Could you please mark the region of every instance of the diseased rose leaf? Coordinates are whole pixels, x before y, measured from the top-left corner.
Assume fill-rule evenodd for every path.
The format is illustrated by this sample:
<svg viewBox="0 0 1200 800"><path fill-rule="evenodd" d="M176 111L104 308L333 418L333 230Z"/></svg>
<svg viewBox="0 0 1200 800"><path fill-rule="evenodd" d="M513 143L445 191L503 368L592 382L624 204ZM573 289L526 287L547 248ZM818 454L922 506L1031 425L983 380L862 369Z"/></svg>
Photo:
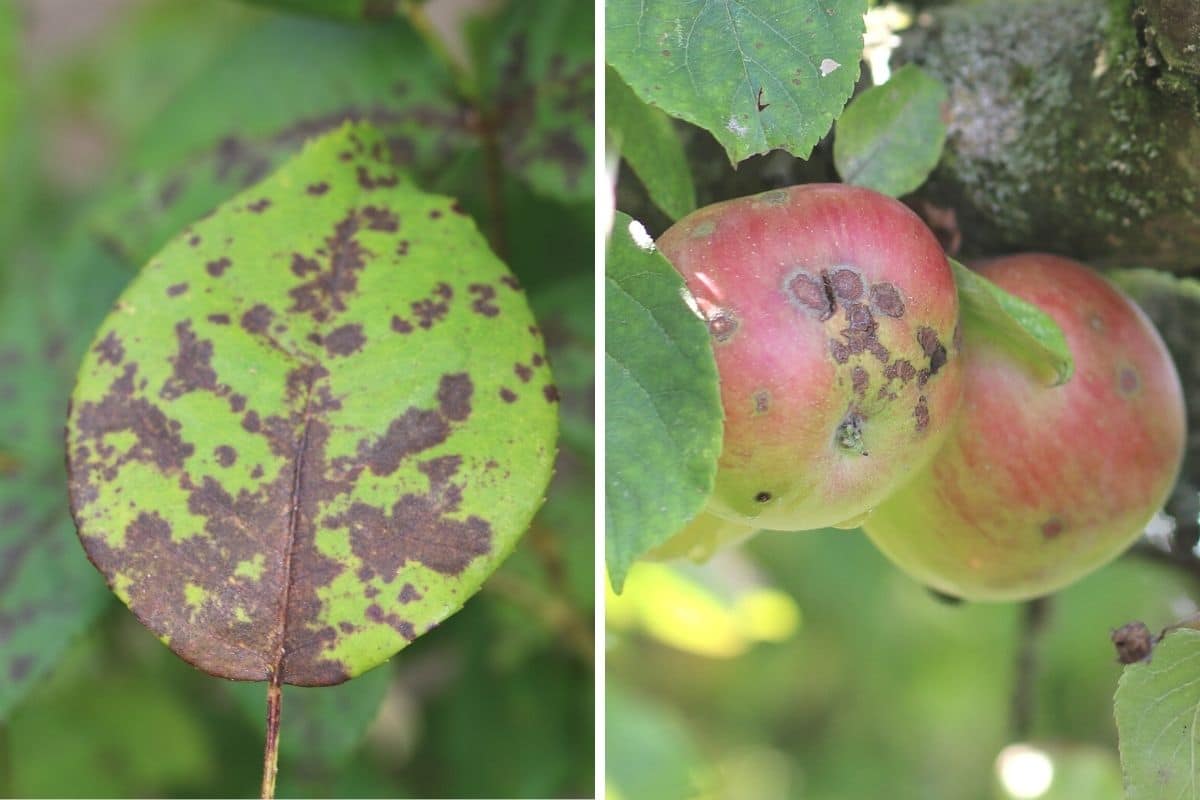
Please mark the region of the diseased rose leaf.
<svg viewBox="0 0 1200 800"><path fill-rule="evenodd" d="M348 120L370 122L385 135L387 145L400 166L420 178L438 175L475 140L467 125L467 111L455 98L449 74L405 23L395 22L364 27L289 15L272 15L234 36L225 48L183 88L144 131L106 199L95 211L90 226L133 266L140 266L184 225L209 212L232 195L262 179L311 138L336 129Z"/></svg>
<svg viewBox="0 0 1200 800"><path fill-rule="evenodd" d="M263 681L277 668L284 682L306 686L337 683L374 667L458 609L511 550L541 501L554 457L558 397L532 315L516 282L453 200L421 193L396 171L387 137L362 124L322 137L266 181L243 193L175 238L127 289L99 331L81 368L67 425L70 501L84 547L118 596L181 657L216 676Z"/></svg>
<svg viewBox="0 0 1200 800"><path fill-rule="evenodd" d="M98 322L124 282L121 267L84 241L70 242L49 258L15 246L0 268L0 400L5 412L0 419L0 720L4 719L28 692L54 666L76 634L83 630L108 600L106 591L74 543L73 530L63 499L64 461L62 426L72 374L86 344L90 328Z"/></svg>
<svg viewBox="0 0 1200 800"><path fill-rule="evenodd" d="M642 100L674 116L705 128L722 144L733 166L751 156L780 148L805 159L844 108L858 77L867 0L721 0L699 3L688 0L610 0L605 5L608 61Z"/></svg>
<svg viewBox="0 0 1200 800"><path fill-rule="evenodd" d="M539 192L564 201L590 200L593 194L594 110L594 16L591 4L553 0L514 0L506 4L497 16L476 21L473 26L475 58L482 99L494 126L503 164Z"/></svg>

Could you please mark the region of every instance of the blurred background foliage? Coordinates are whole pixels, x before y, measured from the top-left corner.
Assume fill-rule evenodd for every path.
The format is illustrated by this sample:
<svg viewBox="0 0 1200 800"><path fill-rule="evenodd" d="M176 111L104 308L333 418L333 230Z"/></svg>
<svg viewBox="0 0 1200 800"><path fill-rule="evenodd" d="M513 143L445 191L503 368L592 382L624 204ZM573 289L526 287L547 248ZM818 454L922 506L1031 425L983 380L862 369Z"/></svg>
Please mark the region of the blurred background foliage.
<svg viewBox="0 0 1200 800"><path fill-rule="evenodd" d="M1123 794L1111 700L1121 670L1108 633L1129 620L1143 619L1155 630L1195 611L1200 584L1193 574L1129 555L1052 597L1031 626L1027 605L955 604L936 597L889 565L860 532L830 531L759 534L741 547L723 551L705 565L642 563L634 565L622 595L608 597L607 766L609 800L752 800L879 798L898 800L1013 800L1017 798L1120 800ZM1028 667L1018 668L1022 652L1032 655ZM1022 674L1030 689L1017 689Z"/></svg>
<svg viewBox="0 0 1200 800"><path fill-rule="evenodd" d="M2 0L0 8L0 404L0 796L243 796L257 788L261 769L266 685L228 683L197 672L160 645L107 590L75 540L62 483L61 426L75 365L100 319L149 254L183 225L258 178L314 135L355 117L384 123L424 189L457 196L517 274L538 313L563 395L559 465L545 504L516 552L465 609L380 668L338 688L285 690L279 796L423 796L502 797L591 796L593 782L593 353L591 145L592 10L537 0L435 0L423 5L430 27L419 33L403 19L327 19L228 1L197 3L180 0ZM508 68L504 97L489 82L499 68Z"/></svg>

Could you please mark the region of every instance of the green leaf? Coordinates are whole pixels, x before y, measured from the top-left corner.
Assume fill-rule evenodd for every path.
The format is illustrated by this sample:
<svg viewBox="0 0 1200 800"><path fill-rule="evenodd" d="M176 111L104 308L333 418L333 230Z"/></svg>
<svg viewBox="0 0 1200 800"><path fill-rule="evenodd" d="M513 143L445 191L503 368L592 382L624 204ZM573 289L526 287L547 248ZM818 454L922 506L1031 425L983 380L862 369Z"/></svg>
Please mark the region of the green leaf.
<svg viewBox="0 0 1200 800"><path fill-rule="evenodd" d="M387 136L384 144L405 168L421 179L439 174L459 151L476 141L466 127L465 112L450 89L453 81L418 37L404 23L354 26L301 17L273 16L233 38L215 60L179 92L142 136L105 203L97 209L90 224L134 266L140 266L185 225L264 177L311 138L338 128L346 119L371 122Z"/></svg>
<svg viewBox="0 0 1200 800"><path fill-rule="evenodd" d="M360 20L379 21L402 16L404 0L242 0L252 5L267 7L295 13L309 14L347 20Z"/></svg>
<svg viewBox="0 0 1200 800"><path fill-rule="evenodd" d="M612 68L606 69L606 123L610 140L614 148L627 162L646 188L651 200L674 221L696 209L695 191L683 146L672 126L670 118L661 111L642 102Z"/></svg>
<svg viewBox="0 0 1200 800"><path fill-rule="evenodd" d="M267 181L243 193L172 241L129 287L99 331L80 371L67 424L71 506L85 547L118 596L181 657L213 675L261 681L277 670L287 684L334 684L373 668L458 609L511 550L541 501L553 461L558 401L538 330L515 281L453 201L417 191L396 171L384 136L365 125L349 126L316 142Z"/></svg>
<svg viewBox="0 0 1200 800"><path fill-rule="evenodd" d="M1168 634L1154 649L1151 661L1127 665L1120 679L1114 700L1122 763L1128 800L1158 800L1162 798L1191 797L1200 791L1200 768L1195 755L1200 746L1200 682L1197 677L1200 666L1200 631L1181 629Z"/></svg>
<svg viewBox="0 0 1200 800"><path fill-rule="evenodd" d="M662 543L700 511L712 490L722 440L723 414L718 389L718 377L705 323L686 306L684 280L661 255L636 243L631 233L632 219L618 211L607 253L605 290L606 304L606 561L614 588L619 592L631 565L638 557Z"/></svg>
<svg viewBox="0 0 1200 800"><path fill-rule="evenodd" d="M103 586L75 544L71 522L63 501L64 459L62 429L71 377L90 333L122 286L124 276L118 266L84 242L71 242L50 259L29 252L0 261L0 398L5 412L0 419L0 720L6 719L10 711L57 662L72 639L85 628L109 600Z"/></svg>
<svg viewBox="0 0 1200 800"><path fill-rule="evenodd" d="M950 258L959 294L961 318L968 329L973 329L980 336L1001 346L1023 361L1031 371L1048 385L1055 386L1067 383L1074 371L1073 358L1062 330L1052 318L1035 306L1003 290L987 279Z"/></svg>
<svg viewBox="0 0 1200 800"><path fill-rule="evenodd" d="M497 16L473 22L471 34L482 100L505 167L515 173L537 191L554 198L570 201L590 200L593 194L594 114L594 13L590 3L553 0L514 0L505 5Z"/></svg>
<svg viewBox="0 0 1200 800"><path fill-rule="evenodd" d="M622 687L610 688L606 706L607 754L607 779L620 798L654 798L658 800L686 800L697 797L701 775L705 777L710 765L694 740L688 725L673 709L650 697L639 697Z"/></svg>
<svg viewBox="0 0 1200 800"><path fill-rule="evenodd" d="M109 675L102 685L92 680L81 680L58 686L37 704L15 714L10 726L8 762L11 766L6 789L18 797L96 797L171 796L173 787L197 783L221 767L212 743L194 709L187 706L185 696L155 674Z"/></svg>
<svg viewBox="0 0 1200 800"><path fill-rule="evenodd" d="M394 673L386 665L362 674L358 679L333 687L295 687L288 690L283 700L283 722L280 732L280 753L286 769L288 762L305 771L332 774L348 759L379 712ZM230 681L227 688L246 717L265 732L265 699L261 684Z"/></svg>
<svg viewBox="0 0 1200 800"><path fill-rule="evenodd" d="M611 0L606 6L607 58L642 100L710 131L724 147L733 164L778 147L805 159L841 112L858 78L867 0L722 0L697 4L688 0Z"/></svg>
<svg viewBox="0 0 1200 800"><path fill-rule="evenodd" d="M849 105L837 123L834 145L834 164L845 183L863 186L893 197L898 197L917 189L933 170L940 158L946 135L946 125L942 117L942 109L947 100L947 89L937 78L913 65L905 65L895 72L885 84L866 90Z"/></svg>

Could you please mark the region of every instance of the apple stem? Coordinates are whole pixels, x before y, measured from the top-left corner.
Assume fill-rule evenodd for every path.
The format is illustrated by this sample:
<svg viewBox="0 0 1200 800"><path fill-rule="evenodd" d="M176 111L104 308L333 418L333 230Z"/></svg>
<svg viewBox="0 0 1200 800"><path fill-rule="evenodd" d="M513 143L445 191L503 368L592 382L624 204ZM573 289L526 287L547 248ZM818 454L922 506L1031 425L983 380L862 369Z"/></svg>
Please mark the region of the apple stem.
<svg viewBox="0 0 1200 800"><path fill-rule="evenodd" d="M1011 718L1013 741L1024 741L1031 733L1036 704L1037 650L1045 632L1050 614L1051 604L1049 597L1038 597L1024 604L1021 625L1019 630Z"/></svg>

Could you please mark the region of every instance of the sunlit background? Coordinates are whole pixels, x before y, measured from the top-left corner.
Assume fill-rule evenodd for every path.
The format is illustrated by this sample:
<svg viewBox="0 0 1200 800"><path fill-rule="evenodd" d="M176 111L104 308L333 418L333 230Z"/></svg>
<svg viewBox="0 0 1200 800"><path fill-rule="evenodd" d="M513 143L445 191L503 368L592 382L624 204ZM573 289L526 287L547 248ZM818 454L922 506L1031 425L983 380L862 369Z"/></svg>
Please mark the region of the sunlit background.
<svg viewBox="0 0 1200 800"><path fill-rule="evenodd" d="M1029 729L1019 736L1014 722L1019 644L1027 635L1024 605L952 604L936 597L891 567L858 531L830 531L806 533L764 533L700 566L686 562L644 563L634 568L621 596L608 596L607 761L610 800L879 800L1120 800L1123 796L1112 701L1121 669L1109 638L1112 629L1137 618L1158 629L1195 609L1197 580L1178 570L1129 555L1050 599L1041 631L1034 634Z"/></svg>

